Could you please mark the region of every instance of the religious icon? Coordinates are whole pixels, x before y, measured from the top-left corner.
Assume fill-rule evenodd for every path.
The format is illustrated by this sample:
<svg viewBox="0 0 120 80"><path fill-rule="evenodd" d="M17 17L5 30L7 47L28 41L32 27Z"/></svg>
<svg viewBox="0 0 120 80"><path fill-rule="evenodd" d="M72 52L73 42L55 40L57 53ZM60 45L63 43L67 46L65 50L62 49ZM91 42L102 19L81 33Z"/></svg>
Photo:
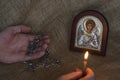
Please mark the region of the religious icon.
<svg viewBox="0 0 120 80"><path fill-rule="evenodd" d="M106 45L107 41L108 29L108 25L105 18L98 12L97 11L89 10L90 11L85 11L76 16L73 22L72 29L71 38L70 49L75 51L79 51L83 52L87 50L94 54L105 55Z"/></svg>

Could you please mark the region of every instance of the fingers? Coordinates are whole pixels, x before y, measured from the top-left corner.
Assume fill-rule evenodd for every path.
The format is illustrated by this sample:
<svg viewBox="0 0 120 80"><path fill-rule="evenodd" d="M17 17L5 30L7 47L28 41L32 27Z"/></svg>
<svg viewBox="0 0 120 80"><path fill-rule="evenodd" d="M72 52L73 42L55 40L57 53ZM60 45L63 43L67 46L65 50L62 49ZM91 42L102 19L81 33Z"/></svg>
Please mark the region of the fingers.
<svg viewBox="0 0 120 80"><path fill-rule="evenodd" d="M16 54L17 56L18 61L24 61L36 59L41 57L45 54L45 50L46 50L48 46L49 45L45 44L43 46L42 44L42 49L39 50L35 53L30 56L26 55L26 50L22 50L20 53Z"/></svg>
<svg viewBox="0 0 120 80"><path fill-rule="evenodd" d="M46 48L47 50L48 45L47 44L43 44L42 47L43 48L40 48L37 52L30 56L29 56L25 54L24 53L25 57L24 55L24 60L31 60L36 59L42 57L45 53Z"/></svg>
<svg viewBox="0 0 120 80"><path fill-rule="evenodd" d="M41 51L37 53L30 56L28 56L26 55L24 59L25 61L30 60L36 59L41 57L46 53L43 51Z"/></svg>
<svg viewBox="0 0 120 80"><path fill-rule="evenodd" d="M86 73L87 71L87 76L94 76L94 72L89 68L87 68Z"/></svg>
<svg viewBox="0 0 120 80"><path fill-rule="evenodd" d="M31 28L23 25L19 25L17 26L9 27L7 30L15 34L18 33L23 33L21 32L26 33L31 32Z"/></svg>
<svg viewBox="0 0 120 80"><path fill-rule="evenodd" d="M75 71L82 71L78 68L76 68Z"/></svg>
<svg viewBox="0 0 120 80"><path fill-rule="evenodd" d="M22 35L22 39L24 35L24 40L25 40L24 44L25 44L23 48L22 46L23 49L21 50L25 51L23 53L23 59L22 57L23 60L21 61L31 60L36 59L42 57L45 53L46 50L48 46L48 44L50 41L49 37L47 36L43 36L43 40L41 41L39 45L41 46L38 50L34 51L32 55L30 56L26 55L29 44L30 41L33 41L36 36L36 35L20 34L21 37Z"/></svg>
<svg viewBox="0 0 120 80"><path fill-rule="evenodd" d="M16 39L16 44L19 44L16 46L18 46L20 50L27 51L28 46L30 42L34 40L35 36L36 35L23 34L17 34Z"/></svg>
<svg viewBox="0 0 120 80"><path fill-rule="evenodd" d="M86 76L83 76L85 77L78 79L81 80L96 80L94 74L94 72L89 68L87 68L86 72Z"/></svg>
<svg viewBox="0 0 120 80"><path fill-rule="evenodd" d="M43 39L44 43L49 44L50 43L50 39L48 35L44 35L46 36L43 36Z"/></svg>
<svg viewBox="0 0 120 80"><path fill-rule="evenodd" d="M48 45L47 44L43 44L42 47L41 51L45 51L47 49Z"/></svg>
<svg viewBox="0 0 120 80"><path fill-rule="evenodd" d="M50 43L50 39L48 35L44 35L46 36L43 36L43 40L39 43L41 44L45 44L43 43L49 44ZM33 41L35 39L36 35L32 35L24 34L22 35L26 35L27 38L28 36L29 41Z"/></svg>
<svg viewBox="0 0 120 80"><path fill-rule="evenodd" d="M75 71L77 72L73 72L62 76L57 80L75 80L79 78L81 75L82 77L82 71Z"/></svg>

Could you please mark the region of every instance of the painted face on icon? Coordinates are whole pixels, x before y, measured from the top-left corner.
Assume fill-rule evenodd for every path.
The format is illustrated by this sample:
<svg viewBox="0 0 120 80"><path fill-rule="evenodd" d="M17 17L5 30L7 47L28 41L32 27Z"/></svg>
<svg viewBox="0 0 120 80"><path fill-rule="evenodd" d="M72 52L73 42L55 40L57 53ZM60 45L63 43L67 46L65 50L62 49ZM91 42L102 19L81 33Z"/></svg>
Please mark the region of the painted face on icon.
<svg viewBox="0 0 120 80"><path fill-rule="evenodd" d="M86 23L86 29L88 30L85 30L89 33L91 33L95 26L95 22L93 20L89 19Z"/></svg>

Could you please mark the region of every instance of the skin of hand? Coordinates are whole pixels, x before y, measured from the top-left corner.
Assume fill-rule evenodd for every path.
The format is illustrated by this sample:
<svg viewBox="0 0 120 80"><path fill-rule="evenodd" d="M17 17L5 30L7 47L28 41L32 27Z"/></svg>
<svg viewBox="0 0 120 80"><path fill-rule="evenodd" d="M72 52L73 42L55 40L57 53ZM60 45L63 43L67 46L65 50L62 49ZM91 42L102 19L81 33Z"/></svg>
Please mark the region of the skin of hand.
<svg viewBox="0 0 120 80"><path fill-rule="evenodd" d="M87 68L86 70L86 74L83 78L82 76L80 79L77 80L96 80L94 73L90 68Z"/></svg>
<svg viewBox="0 0 120 80"><path fill-rule="evenodd" d="M82 71L81 70L77 68L75 71L64 75L58 78L57 80L96 80L94 74L94 72L89 68L86 69L86 75L84 76L82 76Z"/></svg>
<svg viewBox="0 0 120 80"><path fill-rule="evenodd" d="M13 26L9 27L3 31L1 32L0 33L0 62L7 63L13 63L17 62L22 61L30 60L42 57L45 53L46 48L47 48L50 41L49 37L47 36L43 36L43 41L41 43L43 44L41 45L42 47L43 48L34 54L30 56L26 55L27 49L29 42L33 40L35 37L35 35L25 34L31 32L32 29L29 27L23 25L19 25L17 26Z"/></svg>

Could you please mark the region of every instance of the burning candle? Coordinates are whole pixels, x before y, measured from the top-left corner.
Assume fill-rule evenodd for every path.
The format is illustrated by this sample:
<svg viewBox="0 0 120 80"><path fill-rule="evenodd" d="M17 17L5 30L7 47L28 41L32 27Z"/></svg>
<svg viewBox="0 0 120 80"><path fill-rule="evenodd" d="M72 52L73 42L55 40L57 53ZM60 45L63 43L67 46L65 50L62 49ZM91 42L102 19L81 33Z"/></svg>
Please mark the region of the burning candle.
<svg viewBox="0 0 120 80"><path fill-rule="evenodd" d="M87 62L88 57L89 53L90 52L86 51L84 57L84 63L83 72L83 76L86 75Z"/></svg>

